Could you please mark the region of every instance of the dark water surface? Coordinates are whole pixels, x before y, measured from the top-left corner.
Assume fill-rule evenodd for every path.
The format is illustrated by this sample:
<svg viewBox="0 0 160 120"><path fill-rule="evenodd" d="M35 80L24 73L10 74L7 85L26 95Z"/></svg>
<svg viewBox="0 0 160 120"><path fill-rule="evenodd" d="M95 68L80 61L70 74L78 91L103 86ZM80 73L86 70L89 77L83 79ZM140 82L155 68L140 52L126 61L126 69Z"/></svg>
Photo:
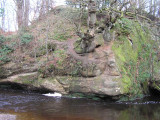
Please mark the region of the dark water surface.
<svg viewBox="0 0 160 120"><path fill-rule="evenodd" d="M160 99L149 100L145 100L137 102L114 103L109 102L97 101L90 100L84 99L76 99L63 97L61 98L48 97L38 94L33 94L11 91L13 92L4 91L0 91L0 120L160 120Z"/></svg>

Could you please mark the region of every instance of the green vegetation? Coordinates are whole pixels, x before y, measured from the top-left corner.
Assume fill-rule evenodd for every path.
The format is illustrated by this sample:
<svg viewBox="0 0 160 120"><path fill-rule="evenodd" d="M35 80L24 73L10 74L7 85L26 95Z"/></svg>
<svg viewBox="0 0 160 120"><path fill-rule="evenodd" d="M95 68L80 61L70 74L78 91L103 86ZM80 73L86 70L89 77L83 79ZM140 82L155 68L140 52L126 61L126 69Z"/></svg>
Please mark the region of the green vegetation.
<svg viewBox="0 0 160 120"><path fill-rule="evenodd" d="M74 59L70 56L67 54L66 55L66 51L62 50L58 50L54 51L55 60L56 64L53 65L53 63L51 67L53 68L53 66L57 68L55 69L60 69L62 73L64 71L63 75L64 74L68 74L72 76L75 76L80 74L80 70L82 66L81 67L81 62Z"/></svg>
<svg viewBox="0 0 160 120"><path fill-rule="evenodd" d="M81 41L83 40L77 40L74 44L74 49L76 52L77 53L83 53L83 49L81 47Z"/></svg>
<svg viewBox="0 0 160 120"><path fill-rule="evenodd" d="M152 56L152 57L156 57L153 48L152 49L153 44L153 40L151 40L151 34L150 34L148 29L143 27L137 22L135 22L125 18L122 18L115 26L115 31L116 29L119 35L118 38L114 43L113 47L112 48L116 56L116 60L120 70L122 76L121 80L124 88L124 93L128 93L127 95L129 99L139 98L143 97L143 94L146 93L147 89L146 85L151 78L151 68L151 54Z"/></svg>
<svg viewBox="0 0 160 120"><path fill-rule="evenodd" d="M57 60L56 62L59 68L63 68L63 65L64 61L67 57L67 55L64 50L58 50L54 51L54 54Z"/></svg>
<svg viewBox="0 0 160 120"><path fill-rule="evenodd" d="M67 62L66 59L68 56L65 51L66 50L60 49L60 50L56 50L53 52L54 58L52 61L48 61L45 66L44 66L40 68L39 67L39 71L38 69L39 73L43 75L43 77L47 77L49 73L51 76L52 71L54 73L52 74L58 75L66 73L64 72L66 63Z"/></svg>
<svg viewBox="0 0 160 120"><path fill-rule="evenodd" d="M53 36L50 36L51 39L59 41L65 41L72 36L68 35L66 34L68 33L61 33L55 32Z"/></svg>
<svg viewBox="0 0 160 120"><path fill-rule="evenodd" d="M81 77L85 78L93 77L93 83L95 79L100 82L102 81L101 77L107 81L108 79L112 79L112 77L108 77L106 71L109 70L108 75L111 75L110 72L111 65L107 65L111 58L112 60L111 52L110 47L113 43L112 49L114 52L116 57L116 63L120 69L115 71L113 69L113 73L116 72L113 76L113 78L118 78L116 84L122 84L122 87L124 95L120 100L131 100L137 98L142 98L144 94L148 94L148 90L149 82L153 81L153 71L155 76L156 75L160 74L159 69L160 64L157 58L157 46L152 39L150 31L147 27L143 26L142 27L143 23L129 19L119 16L116 22L117 23L113 23L114 27L107 23L114 21L113 17L112 15L112 20L108 18L106 13L99 16L100 21L96 22L96 27L99 27L100 31L99 32L95 32L95 36L93 36L93 32L90 36L88 33L93 31L90 28L94 28L89 22L88 24L92 26L90 27L89 30L87 26L88 9L83 10L83 14L81 17L81 9L77 8L65 8L54 10L45 16L48 18L44 22L43 18L35 21L35 25L30 27L19 30L16 35L8 37L1 36L0 37L0 64L8 62L12 59L14 63L21 63L22 68L22 72L25 71L31 71L34 69L38 70L40 74L39 77L42 78L52 78L56 76L61 76L65 78L61 80L64 84L67 81L65 76L74 77L76 82ZM37 76L35 77L30 76L24 77L23 76L16 81L25 84L33 85L37 82L42 82L44 79L37 80ZM91 48L89 43L94 40L96 47L94 52L86 53L82 47L87 49ZM74 50L78 53L84 53L86 54L79 55L72 51L72 45L73 39L77 39L78 35L75 34L81 32L83 37L79 38L74 44ZM97 86L97 84L92 84L89 86L93 86L99 92L101 87L105 87L110 84L104 83ZM77 97L86 97L96 99L96 95L87 96L84 94L78 93L73 95ZM116 38L116 41L107 42L103 40L107 36L109 40ZM0 66L0 77L2 78L5 71ZM160 90L160 86L154 82L153 87ZM32 69L30 70L23 70L24 69L29 67ZM70 83L74 85L78 88L74 82L74 81L69 80L74 83ZM83 39L88 37L83 35L89 35L89 39ZM121 78L119 78L119 71L120 71ZM18 70L14 73L18 75ZM4 33L5 36L10 34L8 31L7 35ZM99 94L108 94L104 92ZM114 59L110 64L114 63ZM112 67L116 67L115 63ZM106 19L111 20L106 22ZM0 8L0 15L2 11ZM87 43L83 45L82 42ZM115 34L112 36L113 31ZM69 55L68 52L72 52ZM21 69L21 68L14 68L17 69ZM85 42L81 40L86 40ZM81 88L83 92L83 88Z"/></svg>
<svg viewBox="0 0 160 120"><path fill-rule="evenodd" d="M123 35L127 35L131 33L132 31L132 26L131 26L133 21L131 20L125 19L127 18L123 18L119 20L118 23L120 23L115 25L117 26L115 26L117 30L117 32L118 32Z"/></svg>
<svg viewBox="0 0 160 120"><path fill-rule="evenodd" d="M40 47L39 47L37 51L36 52L36 57L40 57L46 54L47 50L46 52L46 46L44 45ZM51 53L56 49L56 44L52 43L48 43L47 46L48 44L48 52ZM33 52L29 55L32 57L34 57L34 52Z"/></svg>
<svg viewBox="0 0 160 120"><path fill-rule="evenodd" d="M38 80L38 76L34 75L29 75L27 76L20 76L16 79L18 80L15 80L15 82L23 84L32 85L36 84L37 80Z"/></svg>
<svg viewBox="0 0 160 120"><path fill-rule="evenodd" d="M22 32L20 35L21 45L26 45L32 41L33 40L33 36L29 33L25 32Z"/></svg>
<svg viewBox="0 0 160 120"><path fill-rule="evenodd" d="M1 35L0 38L0 61L4 63L11 61L10 60L10 59L8 55L10 53L13 51L13 47L12 49L11 45L4 44L9 40L8 38Z"/></svg>

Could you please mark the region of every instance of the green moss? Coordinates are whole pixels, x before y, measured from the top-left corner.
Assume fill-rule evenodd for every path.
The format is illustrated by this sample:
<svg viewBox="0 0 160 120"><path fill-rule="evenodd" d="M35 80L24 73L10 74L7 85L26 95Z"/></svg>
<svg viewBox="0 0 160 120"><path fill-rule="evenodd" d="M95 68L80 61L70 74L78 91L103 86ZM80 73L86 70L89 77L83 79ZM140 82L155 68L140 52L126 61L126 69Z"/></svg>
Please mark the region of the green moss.
<svg viewBox="0 0 160 120"><path fill-rule="evenodd" d="M131 33L132 29L132 21L126 18L121 18L123 19L118 20L118 24L115 25L115 27L119 33L124 34L122 35L127 35Z"/></svg>
<svg viewBox="0 0 160 120"><path fill-rule="evenodd" d="M104 45L104 41L103 36L102 34L96 34L95 39L96 46L97 45L101 45L99 46Z"/></svg>
<svg viewBox="0 0 160 120"><path fill-rule="evenodd" d="M119 35L116 41L114 41L114 43L112 47L112 49L114 52L116 57L116 61L118 65L120 72L122 76L121 80L122 82L123 88L124 93L127 93L131 100L131 98L141 97L143 93L142 91L146 91L147 82L150 78L151 77L150 70L150 59L148 59L153 52L152 48L153 42L151 39L151 34L150 36L149 31L146 26L146 28L142 28L142 26L137 22L135 22L125 18L126 19L122 19L116 23L115 28L114 28ZM145 31L143 30L146 29Z"/></svg>
<svg viewBox="0 0 160 120"><path fill-rule="evenodd" d="M148 81L146 81L142 83L143 90L145 94L148 94L149 92L148 85Z"/></svg>
<svg viewBox="0 0 160 120"><path fill-rule="evenodd" d="M125 74L122 78L122 80L124 91L122 92L127 93L128 93L132 84L131 79L126 75Z"/></svg>
<svg viewBox="0 0 160 120"><path fill-rule="evenodd" d="M154 82L153 83L153 87L160 91L160 87Z"/></svg>
<svg viewBox="0 0 160 120"><path fill-rule="evenodd" d="M77 40L74 44L74 49L76 52L77 53L83 53L83 49L81 47L81 40Z"/></svg>
<svg viewBox="0 0 160 120"><path fill-rule="evenodd" d="M34 85L38 79L38 77L34 75L32 76L33 75L30 75L26 76L18 76L20 77L16 80L14 81L22 84L25 84Z"/></svg>

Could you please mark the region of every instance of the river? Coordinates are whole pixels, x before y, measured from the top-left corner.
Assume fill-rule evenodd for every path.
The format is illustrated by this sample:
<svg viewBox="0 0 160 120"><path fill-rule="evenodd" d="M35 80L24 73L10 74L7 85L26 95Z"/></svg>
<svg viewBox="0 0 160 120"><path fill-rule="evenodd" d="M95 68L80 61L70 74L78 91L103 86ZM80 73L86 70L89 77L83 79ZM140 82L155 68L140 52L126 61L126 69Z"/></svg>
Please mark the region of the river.
<svg viewBox="0 0 160 120"><path fill-rule="evenodd" d="M97 101L81 98L71 98L63 97L59 98L55 97L48 97L41 94L33 93L29 93L17 91L5 91L1 90L0 93L0 120L159 120L160 118L160 102L159 98L153 98L132 102L122 102L124 103L114 102Z"/></svg>

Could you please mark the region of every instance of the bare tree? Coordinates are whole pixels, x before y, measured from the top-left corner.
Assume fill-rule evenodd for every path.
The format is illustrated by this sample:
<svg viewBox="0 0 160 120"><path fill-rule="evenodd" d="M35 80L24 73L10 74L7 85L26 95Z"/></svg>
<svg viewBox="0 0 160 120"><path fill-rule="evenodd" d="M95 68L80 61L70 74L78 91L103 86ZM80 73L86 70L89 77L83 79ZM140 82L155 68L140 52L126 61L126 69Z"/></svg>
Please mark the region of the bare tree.
<svg viewBox="0 0 160 120"><path fill-rule="evenodd" d="M1 18L1 24L2 28L1 26L2 30L5 30L5 16L6 18L5 13L5 9L6 1L4 0L2 0L1 3L2 17L1 15L2 20Z"/></svg>
<svg viewBox="0 0 160 120"><path fill-rule="evenodd" d="M104 8L104 13L101 20L103 21L99 22L103 24L104 25L96 25L97 20L97 16L96 14L98 9L97 8L96 0L89 0L88 3L88 27L87 31L83 32L81 30L78 26L77 33L77 35L81 38L81 42L77 41L77 43L75 47L76 52L79 53L88 53L94 51L95 47L96 49L95 38L96 34L102 33L103 35L103 37L106 42L110 42L111 39L110 30L113 26L117 19L122 17L123 15L123 11L122 11L124 7L125 6L129 3L127 2L119 5L117 0L112 0L109 4L108 8L102 7L102 11ZM102 3L104 2L103 0Z"/></svg>
<svg viewBox="0 0 160 120"><path fill-rule="evenodd" d="M18 28L21 29L23 25L23 18L24 4L24 0L14 0L15 3L17 7L16 15L17 17Z"/></svg>
<svg viewBox="0 0 160 120"><path fill-rule="evenodd" d="M54 4L54 0L41 0L41 3L39 13L39 18L41 18L46 14L50 11L48 10L51 10L52 9Z"/></svg>
<svg viewBox="0 0 160 120"><path fill-rule="evenodd" d="M80 31L80 28L78 32L77 30L77 35L81 38L81 42L80 46L82 50L82 51L78 53L85 53L90 52L94 50L96 46L94 42L95 32L96 17L96 13L97 9L96 2L95 0L89 0L88 3L88 30L85 32L84 33Z"/></svg>
<svg viewBox="0 0 160 120"><path fill-rule="evenodd" d="M29 14L30 0L14 0L15 3L17 8L16 12L17 18L18 27L19 29L24 28L28 26L29 18Z"/></svg>
<svg viewBox="0 0 160 120"><path fill-rule="evenodd" d="M42 0L40 10L39 14L39 18L41 18L45 13L45 0Z"/></svg>
<svg viewBox="0 0 160 120"><path fill-rule="evenodd" d="M150 0L149 4L150 3L149 9L149 13L152 14L153 10L153 0Z"/></svg>
<svg viewBox="0 0 160 120"><path fill-rule="evenodd" d="M30 4L30 0L25 0L24 9L25 7L24 14L24 24L23 22L25 28L26 26L27 28L29 21L29 12Z"/></svg>

